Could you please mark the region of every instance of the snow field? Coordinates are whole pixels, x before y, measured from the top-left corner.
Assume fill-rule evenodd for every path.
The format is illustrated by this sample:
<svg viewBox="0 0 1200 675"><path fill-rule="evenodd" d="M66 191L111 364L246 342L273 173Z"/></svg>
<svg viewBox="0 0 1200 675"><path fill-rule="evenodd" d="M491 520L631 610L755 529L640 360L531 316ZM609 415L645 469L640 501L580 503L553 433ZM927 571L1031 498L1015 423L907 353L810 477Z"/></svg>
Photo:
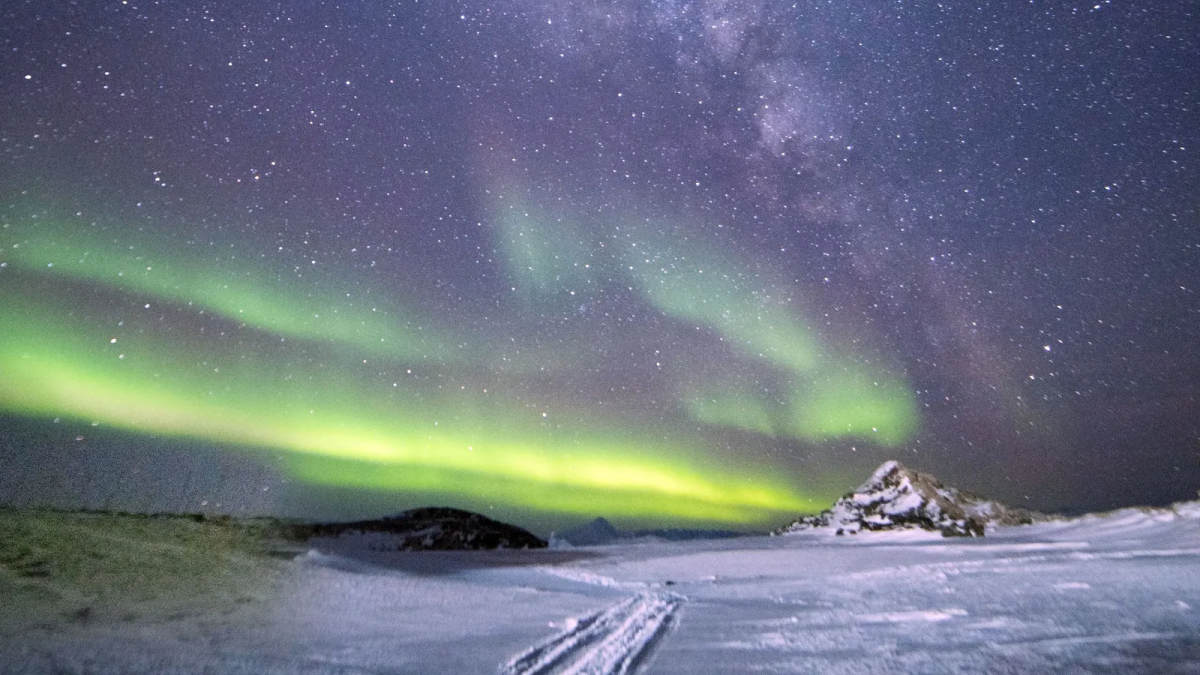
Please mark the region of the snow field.
<svg viewBox="0 0 1200 675"><path fill-rule="evenodd" d="M552 673L576 675L623 675L630 671L667 626L669 620L685 599L677 594L645 592L624 600L606 609L567 622L565 630L515 657L500 669L501 675L542 675Z"/></svg>
<svg viewBox="0 0 1200 675"><path fill-rule="evenodd" d="M1200 673L1200 509L1169 512L1134 511L997 530L980 539L946 539L887 532L838 537L816 532L776 537L602 547L569 552L436 554L408 553L361 559L323 553L302 553L291 560L261 559L268 585L241 587L230 601L215 602L203 593L181 608L177 592L160 609L152 598L136 600L137 614L127 618L117 605L88 618L39 614L34 622L8 621L0 632L0 673L506 673L902 673ZM222 573L244 572L252 559L238 552ZM35 577L29 587L44 591L54 578ZM108 561L135 561L113 552ZM209 540L197 537L197 556Z"/></svg>

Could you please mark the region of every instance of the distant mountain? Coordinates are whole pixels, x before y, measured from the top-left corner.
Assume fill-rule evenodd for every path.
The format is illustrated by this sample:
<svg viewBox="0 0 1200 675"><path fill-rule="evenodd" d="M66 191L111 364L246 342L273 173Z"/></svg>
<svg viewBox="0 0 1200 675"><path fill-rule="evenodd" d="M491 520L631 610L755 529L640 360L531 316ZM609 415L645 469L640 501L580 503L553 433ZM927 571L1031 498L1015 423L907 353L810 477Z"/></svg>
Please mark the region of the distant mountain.
<svg viewBox="0 0 1200 675"><path fill-rule="evenodd" d="M522 549L546 548L547 543L523 529L487 518L480 514L446 507L430 507L416 509L379 519L340 523L291 524L287 533L289 538L319 545L325 543L364 548L375 551Z"/></svg>
<svg viewBox="0 0 1200 675"><path fill-rule="evenodd" d="M571 546L590 546L610 544L625 540L649 538L671 541L686 541L702 539L728 538L744 536L744 533L721 530L681 529L677 528L628 531L619 530L603 517L599 517L589 523L552 535L551 540L552 544L567 544Z"/></svg>
<svg viewBox="0 0 1200 675"><path fill-rule="evenodd" d="M551 538L552 542L564 542L573 546L588 546L610 544L622 538L622 533L603 517L599 517L589 523L572 528L560 533L553 534Z"/></svg>
<svg viewBox="0 0 1200 675"><path fill-rule="evenodd" d="M920 529L939 532L946 536L982 536L989 527L1032 523L1042 516L1028 510L1008 507L968 492L945 486L933 476L908 469L896 461L889 461L880 466L870 478L853 492L845 495L830 508L814 516L806 516L779 530L777 534L787 534L821 528L832 528L839 534L855 534L861 531L882 531L902 529Z"/></svg>

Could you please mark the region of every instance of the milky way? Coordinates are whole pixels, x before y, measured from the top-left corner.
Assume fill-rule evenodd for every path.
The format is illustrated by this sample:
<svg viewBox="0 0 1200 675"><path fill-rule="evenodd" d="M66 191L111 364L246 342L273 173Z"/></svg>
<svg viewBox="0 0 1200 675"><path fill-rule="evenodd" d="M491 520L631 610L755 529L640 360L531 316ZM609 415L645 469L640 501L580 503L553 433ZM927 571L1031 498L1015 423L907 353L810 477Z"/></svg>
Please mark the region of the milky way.
<svg viewBox="0 0 1200 675"><path fill-rule="evenodd" d="M565 3L515 0L500 3L282 4L248 7L20 4L3 10L0 97L0 404L6 501L90 502L99 482L110 506L244 509L319 516L434 502L492 511L549 527L601 514L632 522L763 526L824 505L891 456L1001 498L1040 508L1091 508L1186 498L1200 485L1200 309L1194 287L1200 246L1194 149L1200 143L1192 9L1186 3L960 8L943 5L742 1ZM200 478L214 457L200 445L260 468Z"/></svg>

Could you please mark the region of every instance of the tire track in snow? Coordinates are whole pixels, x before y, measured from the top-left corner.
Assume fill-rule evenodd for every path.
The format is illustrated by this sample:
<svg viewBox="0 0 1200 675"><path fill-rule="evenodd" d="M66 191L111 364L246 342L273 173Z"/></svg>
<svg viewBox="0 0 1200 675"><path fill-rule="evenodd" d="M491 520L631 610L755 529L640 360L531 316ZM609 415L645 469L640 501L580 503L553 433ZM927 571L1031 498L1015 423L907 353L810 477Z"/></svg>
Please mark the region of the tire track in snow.
<svg viewBox="0 0 1200 675"><path fill-rule="evenodd" d="M629 598L607 608L569 621L567 628L558 634L528 649L501 666L499 675L623 675L630 672L667 628L669 620L684 601L685 597L671 593L645 592Z"/></svg>

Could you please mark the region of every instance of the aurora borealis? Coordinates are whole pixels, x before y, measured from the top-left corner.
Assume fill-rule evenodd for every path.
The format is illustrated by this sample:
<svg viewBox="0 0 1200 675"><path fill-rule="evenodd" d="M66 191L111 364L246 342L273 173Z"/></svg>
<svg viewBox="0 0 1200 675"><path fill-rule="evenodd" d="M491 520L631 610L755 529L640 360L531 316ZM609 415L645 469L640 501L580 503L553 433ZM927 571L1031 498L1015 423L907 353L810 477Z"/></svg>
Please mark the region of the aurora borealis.
<svg viewBox="0 0 1200 675"><path fill-rule="evenodd" d="M665 440L628 432L631 426L651 426L635 417L616 425L593 420L590 412L544 406L540 419L497 399L518 388L502 373L504 356L490 358L487 336L456 344L451 332L422 325L412 329L386 319L402 310L373 306L368 313L319 291L322 279L287 287L250 265L213 272L159 246L117 248L87 238L88 226L31 223L26 227L33 236L17 239L25 228L7 227L12 282L28 288L6 299L5 315L15 319L4 344L5 404L13 412L94 421L137 432L200 438L293 454L284 463L289 474L310 482L420 493L451 493L465 498L583 515L600 510L618 515L738 523L820 506L766 471L704 464L699 433L675 431ZM740 297L719 266L709 269L719 280L694 292L672 278L669 292L647 291L664 313L690 318L768 364L779 363L799 375L818 370L816 348L785 312L739 316L753 297ZM815 377L794 388L808 398L780 410L783 430L803 437L877 437L882 444L904 439L911 401L860 379L834 386ZM77 284L134 307L135 314L104 330L104 315L80 304L56 317L42 310L77 292ZM439 378L480 369L491 373L492 392L426 386L408 376L428 361ZM725 418L708 411L719 406L763 408L745 391L727 402L701 393L704 411L695 410L695 394L681 409L703 425L742 427L740 413ZM177 326L207 314L215 315L216 347L203 335L179 339ZM517 277L541 263L518 251L509 262ZM175 315L169 320L138 315L163 304ZM240 334L235 353L220 347L230 333ZM549 237L540 240L547 260L558 259ZM570 422L546 429L550 409ZM538 284L534 293L558 294L552 285ZM710 302L728 311L697 310Z"/></svg>
<svg viewBox="0 0 1200 675"><path fill-rule="evenodd" d="M0 425L23 431L0 436L0 500L68 502L86 486L52 480L27 440L41 433L81 482L104 483L110 502L207 508L219 491L230 508L321 516L390 501L489 510L547 530L601 515L630 523L763 527L826 505L881 460L896 457L960 484L1036 508L1092 508L1187 498L1200 484L1200 312L1193 283L1200 246L1193 153L1199 80L1185 62L1196 38L1171 32L1194 18L1185 5L1015 8L1004 13L930 5L745 1L566 3L281 3L265 7L143 6L135 1L82 7L18 4L1 11L0 195ZM210 478L172 475L192 444L213 445L264 470ZM136 494L147 484L108 468L133 465L155 475L156 495Z"/></svg>

